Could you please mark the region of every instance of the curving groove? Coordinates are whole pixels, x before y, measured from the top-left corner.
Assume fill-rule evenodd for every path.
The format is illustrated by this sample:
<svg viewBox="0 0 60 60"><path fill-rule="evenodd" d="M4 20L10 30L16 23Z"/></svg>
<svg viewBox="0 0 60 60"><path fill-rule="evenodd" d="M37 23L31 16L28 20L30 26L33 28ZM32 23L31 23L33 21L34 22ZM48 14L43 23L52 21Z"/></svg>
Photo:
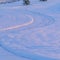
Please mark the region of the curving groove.
<svg viewBox="0 0 60 60"><path fill-rule="evenodd" d="M32 24L34 21L33 17L30 16L30 15L26 15L26 17L29 17L29 19L32 19L28 22L23 24L18 24L14 26L6 27L6 28L0 28L0 31L6 31L6 30L17 29L17 28L20 28ZM17 19L14 17L14 19ZM0 26L2 26L1 24ZM10 17L11 18L10 16L8 18ZM7 26L7 23L6 23ZM21 21L21 20L19 22ZM21 18L20 18L21 19ZM16 21L17 22L17 21Z"/></svg>
<svg viewBox="0 0 60 60"><path fill-rule="evenodd" d="M37 30L36 31L32 29L37 28L35 29L40 28L42 28L43 26L43 28L47 26L49 27L50 25L54 24L55 21L54 18L53 18L50 16L45 15L38 12L28 11L26 13L26 9L23 13L27 15L26 16L30 18L29 20L31 20L29 22L19 25L18 24L13 26L13 25L10 27L0 29L0 46L9 52L10 52L18 56L19 56L33 60L40 60L42 58L42 60L46 58L41 57L39 56L49 57L50 59L50 60L52 60L51 58L60 59L59 55L60 57L60 51L59 47L56 47L59 46L59 43L58 42L59 40L55 42L56 43L53 43L55 39L56 38L51 39L50 34L51 36L50 32L51 33L50 31L49 33L45 32L49 29L46 29L46 31L43 29ZM57 32L54 32L53 31L52 36L55 37L57 36L59 38L57 35L59 34L55 34L55 36L53 33L55 33ZM54 45L56 44L58 43L58 45L56 46ZM15 16L14 19L16 19ZM48 59L49 60L48 58L45 59ZM23 31L20 31L21 30Z"/></svg>
<svg viewBox="0 0 60 60"><path fill-rule="evenodd" d="M18 56L19 56L31 59L33 60L38 58L38 60L42 58L40 56L50 57L48 58L52 59L50 58L60 59L59 55L60 57L60 50L59 46L60 46L58 37L59 38L60 38L58 34L57 33L52 31L53 32L48 32L50 31L46 32L48 29L46 31L42 29L34 31L30 30L32 31L27 30L23 31L19 32L21 31L17 32L19 31L15 31L15 33L11 30L12 31L2 32L2 34L0 36L0 46L2 47L9 52L10 52Z"/></svg>
<svg viewBox="0 0 60 60"><path fill-rule="evenodd" d="M34 23L29 26L28 27L27 25L28 29L31 28L34 29L32 28L36 28L45 27L51 25L55 23L55 19L53 17L49 16L46 15L38 12L31 11L26 8L27 11L26 14L29 14L34 18ZM29 13L29 12L30 12L31 13ZM35 15L34 16L34 14L35 14Z"/></svg>
<svg viewBox="0 0 60 60"><path fill-rule="evenodd" d="M15 25L13 25L14 23L13 23L14 21L12 22L12 26L9 26L8 22L7 23L3 23L3 25L0 24L0 26L3 26L4 28L0 28L0 31L6 31L6 30L17 29L17 28L20 28L20 30L24 30L24 29L34 29L34 28L42 28L42 27L45 27L54 24L55 21L54 18L52 18L51 16L47 16L47 15L45 15L38 12L28 11L26 12L26 10L23 12L23 16L26 14L25 18L26 17L25 19L22 20L25 21L26 18L26 21L30 20L29 22L23 24L19 24L17 23ZM22 13L18 13L18 14L16 14L17 16L14 16L11 14L11 15L6 15L6 16L4 15L4 19L3 16L0 19L2 19L0 20L1 21L1 20L3 21L6 20L7 16L8 16L8 20L10 21L10 20L16 20L15 22L17 21L16 19L20 20L19 22L21 21L21 16L20 19L19 19L19 17ZM16 11L14 13L13 12L9 12L14 14L16 13ZM29 19L27 19L27 16ZM7 27L4 27L6 25ZM11 17L11 15L13 16ZM18 17L16 18L16 17ZM35 15L34 14L35 14ZM31 20L30 19L31 19ZM10 22L9 22L10 23ZM10 24L11 25L11 24Z"/></svg>

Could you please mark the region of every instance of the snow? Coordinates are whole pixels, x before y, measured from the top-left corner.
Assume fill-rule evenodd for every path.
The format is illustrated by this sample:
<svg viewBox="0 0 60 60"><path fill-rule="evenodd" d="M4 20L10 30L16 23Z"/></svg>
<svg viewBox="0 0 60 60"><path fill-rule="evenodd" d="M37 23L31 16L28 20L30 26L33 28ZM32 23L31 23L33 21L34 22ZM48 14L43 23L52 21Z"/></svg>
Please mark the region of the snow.
<svg viewBox="0 0 60 60"><path fill-rule="evenodd" d="M0 52L0 59L3 60L10 60L8 59L12 60L14 59L15 60L53 60L57 59L55 60L60 60L60 47L59 49L60 43L59 44L60 40L59 42L60 39L60 19L59 21L60 17L60 1L58 0L48 0L45 2L40 2L37 0L30 0L30 5L23 5L23 1L21 0L19 1L11 3L1 4L0 5L0 47L1 45ZM7 57L8 55L8 58Z"/></svg>

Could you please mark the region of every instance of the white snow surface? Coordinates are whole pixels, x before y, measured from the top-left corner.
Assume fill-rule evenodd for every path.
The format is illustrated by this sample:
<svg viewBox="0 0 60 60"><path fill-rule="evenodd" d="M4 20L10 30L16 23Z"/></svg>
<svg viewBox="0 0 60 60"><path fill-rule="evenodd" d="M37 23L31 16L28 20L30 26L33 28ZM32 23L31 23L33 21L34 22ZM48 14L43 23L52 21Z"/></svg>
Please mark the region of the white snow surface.
<svg viewBox="0 0 60 60"><path fill-rule="evenodd" d="M41 60L39 59L44 60L44 59L48 60L50 59L51 60L53 59L60 60L60 42L59 44L60 40L60 1L58 0L48 0L45 2L39 2L39 0L30 0L30 5L23 5L23 0L19 0L21 1L11 2L13 3L0 4L0 47L1 45L0 52L0 59L2 60L9 60L10 57L11 59L11 60L15 59L13 60ZM43 59L42 57L41 59L41 56L45 58ZM8 55L8 59L7 58ZM17 57L18 56L20 57ZM4 58L6 59L3 59Z"/></svg>

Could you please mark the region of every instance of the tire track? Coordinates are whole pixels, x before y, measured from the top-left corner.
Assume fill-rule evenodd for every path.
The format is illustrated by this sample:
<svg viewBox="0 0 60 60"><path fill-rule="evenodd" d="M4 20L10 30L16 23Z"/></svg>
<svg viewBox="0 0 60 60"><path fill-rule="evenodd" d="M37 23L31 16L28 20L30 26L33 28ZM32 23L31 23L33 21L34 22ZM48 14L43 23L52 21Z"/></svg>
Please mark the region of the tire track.
<svg viewBox="0 0 60 60"><path fill-rule="evenodd" d="M21 27L29 25L33 23L34 21L33 17L29 15L25 15L30 18L31 18L31 21L28 22L20 25L13 26L5 28L0 29L0 31L4 31L14 29L21 28ZM14 17L14 19L15 19L15 18Z"/></svg>
<svg viewBox="0 0 60 60"><path fill-rule="evenodd" d="M56 50L59 50L57 52L60 50L59 47L56 49L54 48L58 46L50 46L55 44L51 44L48 42L49 38L47 35L47 31L46 33L44 29L43 30L42 27L44 27L48 26L54 23L55 21L52 17L39 13L33 12L31 11L27 12L29 11L26 12L25 10L24 14L28 14L26 15L31 18L31 19L32 20L27 23L21 24L23 25L18 25L6 28L0 29L0 46L9 52L10 52L18 56L24 57L27 58L34 60L40 60L41 59L40 55L43 56L49 57L52 58L60 59L60 56L59 58L60 54L59 54L60 52L58 53L56 55ZM19 28L22 28L23 30L24 26L26 30L19 31L22 30ZM42 29L39 30L34 30L38 28L40 28ZM49 35L51 33L50 31ZM46 31L48 30L47 28ZM50 52L53 51L55 52ZM15 30L16 29L18 30Z"/></svg>
<svg viewBox="0 0 60 60"><path fill-rule="evenodd" d="M4 48L6 50L18 56L21 56L27 58L35 60L33 59L35 59L34 56L37 58L37 57L42 56L51 58L60 59L59 55L60 57L60 50L59 45L60 47L58 36L59 36L55 30L55 32L51 31L50 33L45 31L49 30L47 29L45 30L41 29L39 30L34 31L30 30L32 31L27 30L18 32L17 30L15 33L11 30L12 31L2 32L2 34L0 36L0 40L1 38L0 42L0 46ZM50 35L52 35L53 38L52 39ZM37 59L39 60L41 58Z"/></svg>

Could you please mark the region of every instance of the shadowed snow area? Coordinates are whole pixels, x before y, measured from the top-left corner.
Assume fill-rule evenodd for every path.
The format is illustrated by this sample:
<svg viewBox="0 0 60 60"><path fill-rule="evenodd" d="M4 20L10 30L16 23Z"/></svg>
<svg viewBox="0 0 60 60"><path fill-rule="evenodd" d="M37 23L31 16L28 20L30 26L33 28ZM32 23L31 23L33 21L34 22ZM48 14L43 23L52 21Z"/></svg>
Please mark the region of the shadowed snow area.
<svg viewBox="0 0 60 60"><path fill-rule="evenodd" d="M15 2L20 0L0 0L0 4L10 3Z"/></svg>
<svg viewBox="0 0 60 60"><path fill-rule="evenodd" d="M60 42L59 44L60 40L60 8L59 4L60 6L60 1L58 0L48 0L44 2L42 1L34 0L30 0L30 5L23 5L23 0L17 1L18 0L13 0L17 2L12 3L8 3L8 2L12 2L12 0L0 0L1 3L4 3L2 4L0 4L0 48L1 46L0 51L1 51L0 54L0 60L10 60L8 59L13 60L13 59L16 60L60 60ZM5 2L7 4L4 4Z"/></svg>

